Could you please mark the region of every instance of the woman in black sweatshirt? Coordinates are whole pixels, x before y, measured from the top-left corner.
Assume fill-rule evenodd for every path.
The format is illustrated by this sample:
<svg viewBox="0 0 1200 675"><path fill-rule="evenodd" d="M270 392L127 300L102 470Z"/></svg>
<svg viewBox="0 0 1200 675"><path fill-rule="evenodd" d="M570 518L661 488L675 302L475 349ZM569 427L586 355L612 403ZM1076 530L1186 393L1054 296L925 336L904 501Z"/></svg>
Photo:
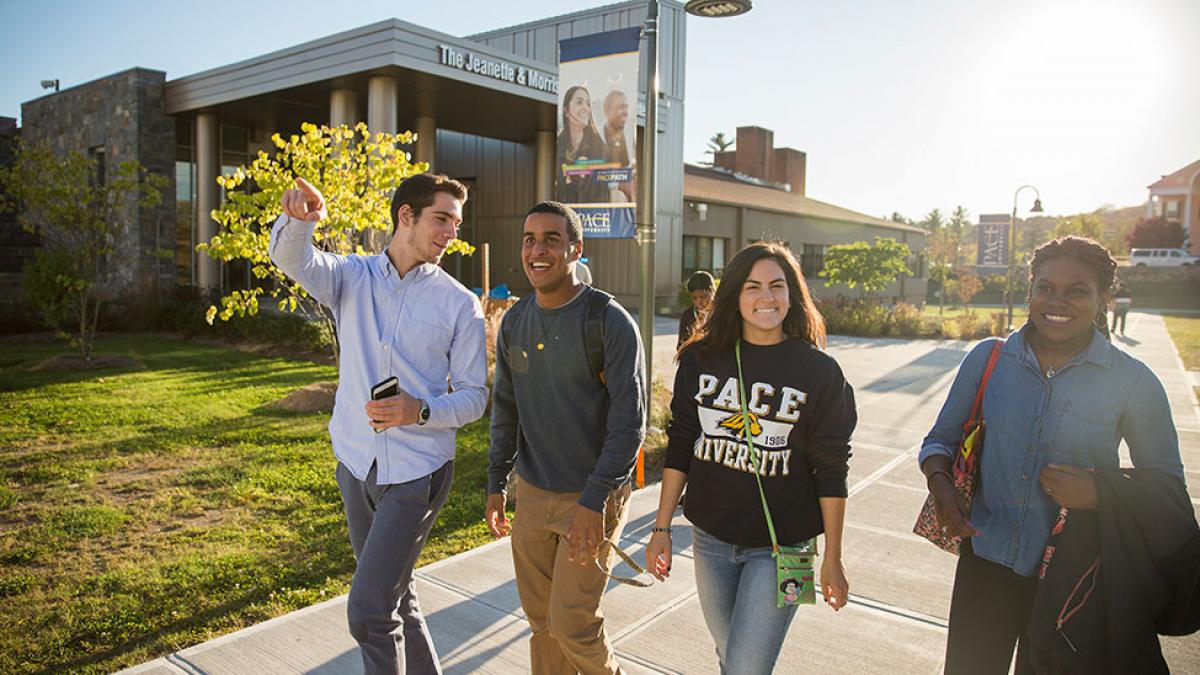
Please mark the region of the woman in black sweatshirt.
<svg viewBox="0 0 1200 675"><path fill-rule="evenodd" d="M845 605L849 587L841 561L850 437L857 421L853 393L836 362L824 352L825 322L815 307L793 254L781 244L758 242L743 249L728 263L709 316L679 350L666 461L655 528L646 553L647 567L660 581L669 576L672 557L670 522L684 487L688 488L684 514L692 524L696 580L703 615L717 647L722 673L769 673L774 666L796 606L777 607L778 582L771 540L755 473L756 466L780 546L802 545L823 532L826 536L819 580L825 601L836 610ZM748 412L742 414L735 349L739 342ZM757 457L752 455L743 433L749 428Z"/></svg>

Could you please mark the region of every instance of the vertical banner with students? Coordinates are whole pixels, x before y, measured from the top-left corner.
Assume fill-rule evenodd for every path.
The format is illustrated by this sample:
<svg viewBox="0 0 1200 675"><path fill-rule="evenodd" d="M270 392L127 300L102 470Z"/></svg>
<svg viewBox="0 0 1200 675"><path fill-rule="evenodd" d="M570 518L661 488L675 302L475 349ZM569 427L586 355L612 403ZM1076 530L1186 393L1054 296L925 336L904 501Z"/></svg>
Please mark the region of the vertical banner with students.
<svg viewBox="0 0 1200 675"><path fill-rule="evenodd" d="M638 65L640 29L635 27L568 39L560 41L559 90L561 94L558 115L556 199L575 208L583 220L585 238L634 238L636 228L636 113L638 98Z"/></svg>

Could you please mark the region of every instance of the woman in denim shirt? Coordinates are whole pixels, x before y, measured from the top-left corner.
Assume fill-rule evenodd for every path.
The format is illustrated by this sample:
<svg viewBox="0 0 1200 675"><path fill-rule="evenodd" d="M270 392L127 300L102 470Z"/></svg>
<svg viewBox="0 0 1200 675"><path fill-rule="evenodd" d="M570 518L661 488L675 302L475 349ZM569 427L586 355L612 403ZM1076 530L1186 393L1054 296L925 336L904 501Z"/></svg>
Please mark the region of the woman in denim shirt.
<svg viewBox="0 0 1200 675"><path fill-rule="evenodd" d="M994 342L988 339L975 346L962 363L936 423L924 441L918 458L944 531L966 538L958 561L950 611L945 673L1007 673L1015 644L1029 621L1037 581L1035 573L1059 507L1096 509L1096 489L1087 468L1119 466L1119 443L1126 440L1134 466L1160 470L1184 479L1177 437L1163 385L1146 365L1111 344L1103 331L1117 265L1105 248L1090 239L1067 237L1039 246L1032 259L1028 323L1006 340L984 395L983 408L987 429L979 482L968 514L952 485L949 467ZM1017 673L1030 672L1023 645L1017 645Z"/></svg>

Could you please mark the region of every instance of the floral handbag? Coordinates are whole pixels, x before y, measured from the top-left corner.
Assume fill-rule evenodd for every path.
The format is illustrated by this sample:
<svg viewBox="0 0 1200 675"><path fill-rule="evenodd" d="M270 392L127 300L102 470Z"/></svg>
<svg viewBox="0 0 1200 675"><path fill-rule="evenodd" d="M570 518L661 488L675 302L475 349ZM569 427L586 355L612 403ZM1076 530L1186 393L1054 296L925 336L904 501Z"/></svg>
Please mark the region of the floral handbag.
<svg viewBox="0 0 1200 675"><path fill-rule="evenodd" d="M993 342L992 350L981 380L968 418L963 425L964 436L957 449L952 466L952 479L955 490L962 495L969 509L978 475L980 455L983 449L985 433L985 423L981 413L982 402L986 387L998 359L1003 340ZM914 533L930 541L943 550L958 555L963 537L947 535L942 529L937 517L933 494L928 494L913 528Z"/></svg>

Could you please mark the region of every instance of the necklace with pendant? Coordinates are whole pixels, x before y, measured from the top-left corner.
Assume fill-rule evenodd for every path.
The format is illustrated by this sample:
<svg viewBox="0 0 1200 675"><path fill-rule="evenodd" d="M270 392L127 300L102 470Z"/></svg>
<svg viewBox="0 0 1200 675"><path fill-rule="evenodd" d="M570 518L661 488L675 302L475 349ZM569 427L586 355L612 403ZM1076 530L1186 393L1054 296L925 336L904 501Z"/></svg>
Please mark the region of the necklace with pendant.
<svg viewBox="0 0 1200 675"><path fill-rule="evenodd" d="M1059 360L1051 366L1047 367L1044 373L1047 379L1051 378L1072 359L1074 355L1070 355L1065 358ZM1035 347L1035 355L1040 366L1044 362L1042 358L1037 355L1037 351Z"/></svg>
<svg viewBox="0 0 1200 675"><path fill-rule="evenodd" d="M538 325L541 331L541 337L535 346L538 351L543 351L546 347L546 343L550 338L549 334L552 329L556 328L557 323L561 313L561 309L566 307L579 298L587 288L587 286L581 286L578 291L572 299L554 308L554 311L548 310L539 304L536 313ZM545 319L545 314L551 314L551 321L547 330ZM552 337L552 341L558 341L559 337L557 334Z"/></svg>
<svg viewBox="0 0 1200 675"><path fill-rule="evenodd" d="M549 334L551 330L555 328L559 317L558 313L553 314L549 323L549 330L547 327L545 317L546 311L539 307L537 314L538 324L540 331L539 339L535 346L538 351L542 351L545 349L547 340L551 339ZM554 335L552 341L558 341L558 336Z"/></svg>

